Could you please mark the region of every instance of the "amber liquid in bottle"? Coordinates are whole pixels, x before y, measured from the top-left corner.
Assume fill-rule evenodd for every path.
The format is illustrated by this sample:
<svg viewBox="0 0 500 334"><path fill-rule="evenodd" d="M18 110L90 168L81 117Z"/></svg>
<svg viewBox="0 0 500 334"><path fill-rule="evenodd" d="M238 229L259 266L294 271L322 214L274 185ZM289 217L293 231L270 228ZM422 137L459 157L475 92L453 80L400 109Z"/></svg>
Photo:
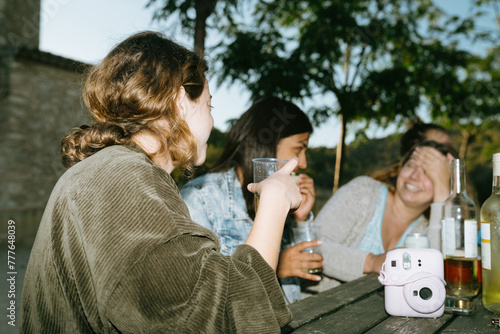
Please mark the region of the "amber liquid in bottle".
<svg viewBox="0 0 500 334"><path fill-rule="evenodd" d="M446 257L445 262L445 275L447 283L446 288L449 295L460 297L466 297L471 298L478 294L479 289L478 278L478 261L474 259Z"/></svg>
<svg viewBox="0 0 500 334"><path fill-rule="evenodd" d="M478 244L477 240L478 226L478 217L476 213L476 207L474 203L467 195L465 189L465 168L463 160L455 159L451 163L452 177L452 186L453 192L443 205L442 232L442 251L445 262L445 269L446 291L447 299L445 303L445 311L454 313L458 311L446 306L449 301L462 301L457 305L464 305L478 294L480 286L478 280Z"/></svg>

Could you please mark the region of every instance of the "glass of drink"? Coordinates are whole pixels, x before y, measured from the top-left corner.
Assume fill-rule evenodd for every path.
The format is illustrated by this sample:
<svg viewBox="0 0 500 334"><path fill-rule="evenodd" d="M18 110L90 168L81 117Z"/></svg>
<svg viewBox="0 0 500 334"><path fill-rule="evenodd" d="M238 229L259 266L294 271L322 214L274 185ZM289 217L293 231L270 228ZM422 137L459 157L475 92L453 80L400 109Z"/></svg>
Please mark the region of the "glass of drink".
<svg viewBox="0 0 500 334"><path fill-rule="evenodd" d="M253 168L254 182L258 183L264 180L272 174L277 171L286 164L288 160L272 158L257 158L252 160L253 162ZM259 201L259 195L255 193L255 211L257 212Z"/></svg>
<svg viewBox="0 0 500 334"><path fill-rule="evenodd" d="M293 245L306 241L320 240L321 235L319 226L315 226L312 222L297 222L295 226L292 227L293 239ZM303 252L321 254L321 250L319 246L315 247L306 248ZM320 268L306 269L302 269L302 271L307 272L311 274L322 274L322 267Z"/></svg>

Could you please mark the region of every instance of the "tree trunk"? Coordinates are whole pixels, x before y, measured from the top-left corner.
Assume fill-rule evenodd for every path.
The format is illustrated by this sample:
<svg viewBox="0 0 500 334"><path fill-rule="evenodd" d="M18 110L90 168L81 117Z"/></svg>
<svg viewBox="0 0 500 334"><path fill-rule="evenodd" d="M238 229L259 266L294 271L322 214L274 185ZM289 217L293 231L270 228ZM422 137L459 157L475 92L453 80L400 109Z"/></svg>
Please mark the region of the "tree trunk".
<svg viewBox="0 0 500 334"><path fill-rule="evenodd" d="M342 109L347 105L346 101L350 101L350 99L341 98L341 96L337 95L341 107L341 111L338 116L341 124L340 137L336 152L336 159L334 180L333 191L334 194L338 189L343 175L343 170L345 147L346 125L346 118L343 111L348 109ZM347 43L344 66L345 78L344 85L348 87L349 76L349 72L351 63L350 61L351 51L349 43ZM344 94L347 91L344 86Z"/></svg>
<svg viewBox="0 0 500 334"><path fill-rule="evenodd" d="M218 0L195 0L196 19L195 20L194 43L194 52L201 56L204 56L205 50L206 28L206 24L207 18L213 13L216 4Z"/></svg>
<svg viewBox="0 0 500 334"><path fill-rule="evenodd" d="M341 113L339 113L339 120L341 124L340 137L339 143L338 143L336 151L336 155L335 172L334 177L333 194L337 191L339 187L343 172L344 155L345 147L345 143L346 123L344 115Z"/></svg>
<svg viewBox="0 0 500 334"><path fill-rule="evenodd" d="M459 154L459 158L464 159L464 161L466 157L466 153L470 135L469 131L462 129L461 134L462 132L462 138L460 146Z"/></svg>
<svg viewBox="0 0 500 334"><path fill-rule="evenodd" d="M467 149L468 149L468 145L474 141L476 136L479 131L479 127L472 124L461 129L462 136L462 140L460 145L459 154L459 158L460 158L464 160L466 159Z"/></svg>

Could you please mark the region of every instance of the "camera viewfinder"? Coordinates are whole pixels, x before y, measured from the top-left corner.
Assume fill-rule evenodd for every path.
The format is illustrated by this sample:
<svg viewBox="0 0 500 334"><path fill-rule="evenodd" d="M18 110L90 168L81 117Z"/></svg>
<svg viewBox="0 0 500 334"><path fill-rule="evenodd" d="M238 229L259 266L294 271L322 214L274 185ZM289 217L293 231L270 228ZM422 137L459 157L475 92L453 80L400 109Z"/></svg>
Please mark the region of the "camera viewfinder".
<svg viewBox="0 0 500 334"><path fill-rule="evenodd" d="M396 265L396 261L394 260L391 261L391 266L394 267L398 266Z"/></svg>
<svg viewBox="0 0 500 334"><path fill-rule="evenodd" d="M405 252L404 254L403 252L403 267L406 271L407 270L411 269L411 255L409 253Z"/></svg>

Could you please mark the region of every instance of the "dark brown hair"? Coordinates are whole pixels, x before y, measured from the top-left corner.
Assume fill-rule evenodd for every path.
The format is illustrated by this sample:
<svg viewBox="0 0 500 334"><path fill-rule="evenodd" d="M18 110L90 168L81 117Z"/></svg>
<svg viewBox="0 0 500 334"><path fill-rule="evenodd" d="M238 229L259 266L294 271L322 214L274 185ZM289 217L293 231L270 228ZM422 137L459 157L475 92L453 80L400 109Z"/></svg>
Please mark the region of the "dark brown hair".
<svg viewBox="0 0 500 334"><path fill-rule="evenodd" d="M437 131L449 136L448 131L443 127L439 125L432 123L425 123L418 117L411 120L410 125L408 129L402 136L400 140L400 156L402 157L416 145L425 141L427 137L428 132L432 130ZM458 154L453 147L450 147L450 152L454 152L451 154L458 157Z"/></svg>
<svg viewBox="0 0 500 334"><path fill-rule="evenodd" d="M62 141L63 165L69 167L90 156L103 148L113 145L132 145L131 136L143 131L153 134L161 144L160 151L154 154L163 154L168 152L175 166L180 166L191 161L196 153L196 144L187 124L181 117L177 109L175 101L180 87L184 87L187 97L192 100L198 99L202 94L206 80L205 73L208 68L205 61L194 53L155 32L146 31L133 35L114 47L101 63L92 68L86 79L83 91L83 99L94 121L90 126L85 125L72 130ZM160 119L165 121L159 126Z"/></svg>

